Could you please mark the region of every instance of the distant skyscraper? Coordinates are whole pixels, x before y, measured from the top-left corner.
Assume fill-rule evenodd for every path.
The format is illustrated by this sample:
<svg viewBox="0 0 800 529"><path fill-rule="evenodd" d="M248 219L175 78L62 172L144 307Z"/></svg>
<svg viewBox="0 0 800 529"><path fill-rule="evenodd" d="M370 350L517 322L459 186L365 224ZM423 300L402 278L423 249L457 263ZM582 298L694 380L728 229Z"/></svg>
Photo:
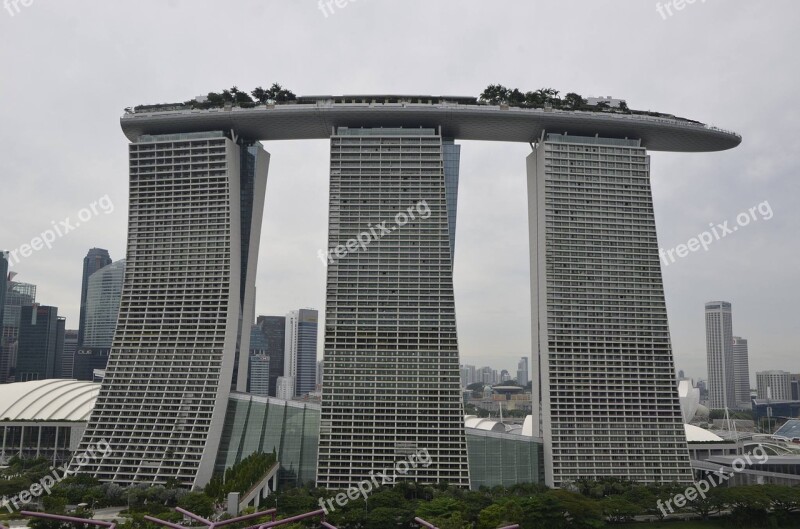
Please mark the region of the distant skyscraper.
<svg viewBox="0 0 800 529"><path fill-rule="evenodd" d="M78 344L78 329L72 330L66 329L64 337L64 345L62 357L61 378L74 378L74 362Z"/></svg>
<svg viewBox="0 0 800 529"><path fill-rule="evenodd" d="M465 367L467 371L467 385L473 384L478 381L476 367L473 365L466 365Z"/></svg>
<svg viewBox="0 0 800 529"><path fill-rule="evenodd" d="M110 348L91 347L86 348L78 347L75 353L73 364L72 378L79 380L91 381L95 380L94 374L95 370L104 370L107 366L110 353Z"/></svg>
<svg viewBox="0 0 800 529"><path fill-rule="evenodd" d="M2 333L2 355L0 355L0 382L13 381L14 377L17 357L18 339L22 307L30 307L35 303L36 289L35 285L13 281L14 273L10 273L6 286Z"/></svg>
<svg viewBox="0 0 800 529"><path fill-rule="evenodd" d="M700 392L700 396L701 402L708 402L708 393L707 382L701 379L697 381L696 386Z"/></svg>
<svg viewBox="0 0 800 529"><path fill-rule="evenodd" d="M736 384L733 349L732 320L732 307L729 302L719 301L705 303L705 312L709 401L710 407L714 409L736 408Z"/></svg>
<svg viewBox="0 0 800 529"><path fill-rule="evenodd" d="M267 355L270 359L269 396L277 397L277 380L284 375L284 364L286 333L286 320L285 316L259 316L257 320L257 325L263 337L263 347L263 353Z"/></svg>
<svg viewBox="0 0 800 529"><path fill-rule="evenodd" d="M285 400L290 400L294 397L295 393L295 381L294 377L285 377L281 376L283 377L278 377L277 383L276 396L277 398Z"/></svg>
<svg viewBox="0 0 800 529"><path fill-rule="evenodd" d="M779 370L771 370L769 371L756 372L757 384L757 396L759 399L782 400L792 400L791 383L791 373Z"/></svg>
<svg viewBox="0 0 800 529"><path fill-rule="evenodd" d="M735 389L735 393L736 407L740 409L751 409L750 385L749 370L748 345L747 339L739 337L732 337L732 351L734 367Z"/></svg>
<svg viewBox="0 0 800 529"><path fill-rule="evenodd" d="M8 286L8 252L4 251L0 251L0 384L5 383L8 377L9 360L6 354L6 346L4 336L4 316L6 301L6 293Z"/></svg>
<svg viewBox="0 0 800 529"><path fill-rule="evenodd" d="M248 383L249 393L256 395L265 397L269 396L269 381L270 359L266 354L250 355L249 366L249 379Z"/></svg>
<svg viewBox="0 0 800 529"><path fill-rule="evenodd" d="M81 289L81 299L79 319L79 345L83 345L85 329L86 309L87 294L90 276L95 272L112 263L112 261L107 250L98 248L91 248L83 260L82 284Z"/></svg>
<svg viewBox="0 0 800 529"><path fill-rule="evenodd" d="M511 380L511 376L508 370L502 369L500 375L500 382L506 382Z"/></svg>
<svg viewBox="0 0 800 529"><path fill-rule="evenodd" d="M528 385L529 379L529 360L527 356L522 357L518 363L517 374L517 383L524 387Z"/></svg>
<svg viewBox="0 0 800 529"><path fill-rule="evenodd" d="M2 334L3 317L6 300L6 295L8 272L8 253L5 251L0 251L0 338ZM0 383L5 382L4 378ZM2 347L2 343L0 341L0 347Z"/></svg>
<svg viewBox="0 0 800 529"><path fill-rule="evenodd" d="M486 366L479 369L476 374L476 382L480 382L486 385L493 385L498 383L499 379L497 371L488 366Z"/></svg>
<svg viewBox="0 0 800 529"><path fill-rule="evenodd" d="M63 346L65 318L59 318L57 307L38 305L22 307L20 321L17 357L16 375L15 380L20 381L40 380L60 377Z"/></svg>
<svg viewBox="0 0 800 529"><path fill-rule="evenodd" d="M79 380L93 380L94 369L106 369L118 317L124 279L125 263L124 259L108 265L96 271L89 277L85 303L85 313L83 342L76 352L73 368L73 376Z"/></svg>
<svg viewBox="0 0 800 529"><path fill-rule="evenodd" d="M284 356L284 377L293 378L294 396L302 396L314 391L316 383L317 342L318 324L318 311L311 309L302 309L289 312L286 316L286 342Z"/></svg>
<svg viewBox="0 0 800 529"><path fill-rule="evenodd" d="M255 324L251 326L250 345L249 343L251 357L253 355L264 354L266 353L267 345L266 340L259 326Z"/></svg>
<svg viewBox="0 0 800 529"><path fill-rule="evenodd" d="M84 348L111 348L118 316L124 278L125 260L123 259L108 265L95 272L89 277L85 300L83 341L81 345Z"/></svg>
<svg viewBox="0 0 800 529"><path fill-rule="evenodd" d="M790 378L791 390L791 400L800 400L800 374L791 374Z"/></svg>
<svg viewBox="0 0 800 529"><path fill-rule="evenodd" d="M461 365L460 368L460 379L462 388L466 388L472 382L469 382L469 371L467 367L468 366Z"/></svg>
<svg viewBox="0 0 800 529"><path fill-rule="evenodd" d="M324 361L321 360L316 363L318 364L317 365L316 382L318 386L321 386L323 382L324 370Z"/></svg>
<svg viewBox="0 0 800 529"><path fill-rule="evenodd" d="M678 380L682 380L686 377L685 376L684 370L679 370L677 376Z"/></svg>

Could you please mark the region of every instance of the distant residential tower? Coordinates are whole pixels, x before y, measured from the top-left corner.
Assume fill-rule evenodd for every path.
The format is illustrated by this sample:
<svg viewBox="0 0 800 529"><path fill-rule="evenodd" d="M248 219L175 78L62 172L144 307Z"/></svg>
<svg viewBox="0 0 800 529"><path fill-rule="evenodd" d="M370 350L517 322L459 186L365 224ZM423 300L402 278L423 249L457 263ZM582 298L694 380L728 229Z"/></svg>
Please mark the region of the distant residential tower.
<svg viewBox="0 0 800 529"><path fill-rule="evenodd" d="M732 319L732 310L730 302L720 301L714 301L705 304L705 314L709 395L709 405L713 409L735 408L737 404L735 366L733 348Z"/></svg>

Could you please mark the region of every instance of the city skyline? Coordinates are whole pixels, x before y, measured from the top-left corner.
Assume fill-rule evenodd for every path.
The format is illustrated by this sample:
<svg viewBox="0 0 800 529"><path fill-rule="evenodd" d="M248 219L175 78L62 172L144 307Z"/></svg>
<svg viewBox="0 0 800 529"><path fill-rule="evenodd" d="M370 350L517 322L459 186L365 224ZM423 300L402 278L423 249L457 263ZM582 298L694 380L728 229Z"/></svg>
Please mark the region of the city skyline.
<svg viewBox="0 0 800 529"><path fill-rule="evenodd" d="M389 85L405 92L476 93L491 81L535 88L544 84L589 95L614 95L638 106L662 109L736 129L747 141L729 156L685 157L656 153L652 155L655 211L661 247L672 248L714 223L721 223L765 199L774 207L775 218L727 237L705 252L695 253L664 268L665 290L676 364L695 378L705 378L704 329L699 304L711 299L726 299L737 305L737 332L751 342L751 365L790 370L796 348L791 336L791 310L781 306L798 293L784 263L796 263L797 210L790 205L796 194L796 162L786 154L793 146L779 146L772 137L791 137L791 116L780 103L789 99L796 73L770 69L759 61L766 50L789 62L788 48L778 44L797 5L778 2L769 5L729 8L705 4L663 21L648 4L613 14L587 3L572 23L590 34L597 23L633 30L643 44L635 49L610 36L627 62L658 63L671 77L697 80L686 86L626 77L622 64L602 65L581 56L582 44L572 43L557 49L548 44L535 71L511 68L512 61L522 61L533 49L531 43L516 41L503 62L458 32L433 36L431 20L412 21L399 6L396 15L424 31L426 45L461 46L470 57L471 68L452 74L403 60L391 66L353 66L349 75L336 78L332 64L320 60L318 71L300 72L288 57L269 57L270 75L298 93L312 93L324 87L334 93L381 92ZM264 84L262 72L249 72L244 59L234 58L219 73L196 67L193 61L177 66L180 84L160 78L151 66L140 66L137 74L154 76L145 93L120 81L131 75L116 52L86 46L83 58L62 57L33 38L46 28L60 36L60 21L77 15L64 6L35 6L3 22L4 34L42 59L35 69L59 69L62 62L80 69L89 59L105 65L116 88L93 96L91 114L62 103L86 88L81 80L68 76L56 101L65 118L54 123L50 96L36 87L3 87L18 104L1 110L3 121L20 134L10 138L7 194L24 197L25 186L38 184L40 198L50 204L50 216L35 218L22 214L28 204L10 203L6 213L22 220L0 228L5 249L16 248L56 222L108 192L118 208L102 222L87 222L52 246L12 266L21 281L39 285L41 302L54 306L67 317L67 327L77 328L79 262L90 246L106 247L115 258L124 256L126 193L123 138L106 117L133 103L190 97L218 86ZM478 222L465 213L459 220L454 275L462 363L510 369L530 348L527 297L527 249L512 243L527 226L524 206L515 200L524 190L524 167L518 160L528 146L504 146L465 142L459 209L483 216ZM325 211L325 141L271 146L276 157L261 244L276 251L263 254L259 262L257 314L278 314L288 306L324 306L324 272L315 253L327 241ZM313 25L315 35L298 53L312 53L326 48L333 35L353 29L377 13L375 6L355 4L325 20L312 6L277 6L273 13L255 14L246 24L277 16ZM489 38L530 31L526 21L544 36L557 37L542 21L559 13L556 5L515 7L520 16L506 24L477 20L469 8L452 14L441 6L431 6L432 16L455 16L460 25ZM30 124L49 120L63 143L53 146L53 155L63 157L58 179L50 185L52 168L40 158L34 142L20 141L34 134ZM719 30L719 40L735 47L712 46L702 62L683 60L705 45L701 30L719 18L724 16L727 24ZM88 36L115 27L117 17L104 7L80 13ZM770 16L776 28L757 42L742 43L734 37L749 27L763 27ZM33 63L4 49L5 62L23 77L35 75ZM89 161L73 153L86 151L80 138L95 137L94 130L104 131ZM722 76L707 64L724 65L733 54L743 67ZM165 9L157 24L167 27L180 21L180 9ZM309 214L292 227L280 220L298 211ZM387 33L379 16L373 27L364 29L369 36ZM356 44L335 43L339 53L357 52ZM157 37L142 46L155 52L165 44ZM576 68L564 68L559 57L573 56ZM772 97L762 98L763 84L754 79L766 79ZM266 39L292 38L281 29ZM203 46L204 57L216 57L218 50ZM448 55L434 47L432 53L443 63ZM667 50L659 44L666 38L675 44ZM490 172L494 186L480 185ZM474 230L479 221L487 224L483 231ZM411 77L412 68L426 75ZM747 281L759 270L759 281Z"/></svg>

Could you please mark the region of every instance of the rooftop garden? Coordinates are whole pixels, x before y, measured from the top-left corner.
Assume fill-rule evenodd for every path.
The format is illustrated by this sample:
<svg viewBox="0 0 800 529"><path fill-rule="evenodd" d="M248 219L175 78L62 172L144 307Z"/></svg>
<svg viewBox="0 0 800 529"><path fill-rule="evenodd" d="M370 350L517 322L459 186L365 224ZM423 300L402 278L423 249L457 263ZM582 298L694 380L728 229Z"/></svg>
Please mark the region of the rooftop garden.
<svg viewBox="0 0 800 529"><path fill-rule="evenodd" d="M129 114L183 110L223 108L253 108L257 106L291 104L312 104L322 99L331 99L336 103L421 103L425 104L452 103L463 105L486 105L551 110L557 110L640 115L673 119L700 125L700 122L663 113L630 109L624 100L596 98L592 101L575 92L569 92L561 97L559 91L552 88L541 88L537 90L524 92L516 88L508 88L499 84L490 85L477 97L391 96L347 96L299 97L278 83L274 83L267 89L258 87L248 93L241 90L236 86L180 103L172 103L129 107L124 110Z"/></svg>
<svg viewBox="0 0 800 529"><path fill-rule="evenodd" d="M201 109L232 107L253 108L258 105L281 104L295 101L298 97L292 92L284 88L279 83L275 83L268 89L259 86L249 93L239 90L237 86L233 86L220 92L209 92L206 96L202 96L180 103L173 103L149 105L139 105L124 109L128 113L165 111L172 110Z"/></svg>
<svg viewBox="0 0 800 529"><path fill-rule="evenodd" d="M488 86L480 95L478 101L489 105L506 105L510 107L556 109L572 111L604 112L669 118L699 124L700 122L663 113L650 111L633 110L628 107L626 101L610 99L606 101L598 98L592 103L578 93L570 92L561 97L559 91L552 88L543 88L533 91L523 92L516 88L511 89L499 84Z"/></svg>

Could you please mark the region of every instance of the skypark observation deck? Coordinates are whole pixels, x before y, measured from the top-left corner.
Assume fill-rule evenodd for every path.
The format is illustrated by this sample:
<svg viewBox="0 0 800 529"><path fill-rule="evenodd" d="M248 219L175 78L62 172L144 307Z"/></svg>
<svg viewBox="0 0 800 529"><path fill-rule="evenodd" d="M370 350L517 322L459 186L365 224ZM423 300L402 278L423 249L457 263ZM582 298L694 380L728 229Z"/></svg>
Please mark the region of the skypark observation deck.
<svg viewBox="0 0 800 529"><path fill-rule="evenodd" d="M641 140L641 146L651 151L700 152L720 151L735 147L742 142L738 134L685 119L609 112L578 111L469 104L470 98L417 96L315 96L298 98L298 102L248 108L179 109L168 110L169 106L154 106L152 112L138 110L121 117L122 132L132 141L144 134L150 135L221 130L233 130L238 135L255 140L329 139L335 127L389 128L394 127L441 127L441 136L455 139L512 142L537 142L545 131L549 133L566 133L570 135Z"/></svg>

